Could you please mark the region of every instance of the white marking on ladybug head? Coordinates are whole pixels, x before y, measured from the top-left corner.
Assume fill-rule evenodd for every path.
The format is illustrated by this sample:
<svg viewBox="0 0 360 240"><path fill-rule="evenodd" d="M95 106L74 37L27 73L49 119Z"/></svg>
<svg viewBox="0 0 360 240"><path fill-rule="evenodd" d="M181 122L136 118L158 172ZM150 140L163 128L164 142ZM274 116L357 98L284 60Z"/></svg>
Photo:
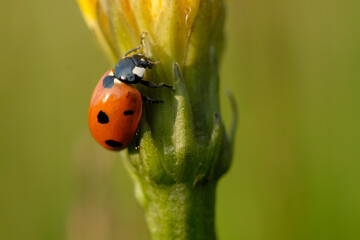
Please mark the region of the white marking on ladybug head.
<svg viewBox="0 0 360 240"><path fill-rule="evenodd" d="M108 75L110 76L114 76L114 72L111 70Z"/></svg>
<svg viewBox="0 0 360 240"><path fill-rule="evenodd" d="M141 67L137 67L137 66L133 69L132 73L141 78L143 78L145 72L145 68Z"/></svg>

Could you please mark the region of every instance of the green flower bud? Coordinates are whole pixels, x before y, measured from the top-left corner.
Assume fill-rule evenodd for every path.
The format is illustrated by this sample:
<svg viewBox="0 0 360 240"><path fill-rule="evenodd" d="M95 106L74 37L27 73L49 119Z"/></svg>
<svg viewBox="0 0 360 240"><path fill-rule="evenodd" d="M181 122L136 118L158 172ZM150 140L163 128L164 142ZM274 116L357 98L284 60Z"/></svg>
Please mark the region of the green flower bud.
<svg viewBox="0 0 360 240"><path fill-rule="evenodd" d="M78 0L88 24L109 56L115 63L121 59L126 51L139 46L141 33L145 33L141 51L153 61L161 62L145 73L145 80L174 85L175 93L165 89L147 89L146 87L136 86L141 93L154 99L163 100L162 104L145 104L140 126L140 147L137 151L133 145L121 153L135 182L137 199L145 210L151 235L155 239L215 239L214 226L214 198L216 182L230 167L235 126L235 120L230 137L226 135L220 115L219 98L219 80L218 69L223 47L224 2L220 0L171 0L167 1L157 0Z"/></svg>

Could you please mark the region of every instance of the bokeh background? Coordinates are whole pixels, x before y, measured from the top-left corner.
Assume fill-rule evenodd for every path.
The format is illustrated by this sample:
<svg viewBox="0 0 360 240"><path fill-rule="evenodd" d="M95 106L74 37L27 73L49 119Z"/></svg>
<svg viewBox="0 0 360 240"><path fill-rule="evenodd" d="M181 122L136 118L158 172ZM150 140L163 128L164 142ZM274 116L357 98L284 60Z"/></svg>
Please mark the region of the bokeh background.
<svg viewBox="0 0 360 240"><path fill-rule="evenodd" d="M233 165L230 172L220 181L217 194L217 231L220 240L247 240L360 239L360 16L360 0L333 1L315 0L275 0L271 1L233 0L228 2L228 12L226 25L227 43L221 70L222 116L229 123L232 116L225 90L230 88L236 97L240 113ZM0 240L51 240L55 239L78 240L149 240L142 213L133 196L133 187L118 154L104 150L90 137L87 126L87 110L90 97L97 80L111 65L101 51L83 20L76 1L17 0L2 2L0 10L0 73L1 83L0 108Z"/></svg>

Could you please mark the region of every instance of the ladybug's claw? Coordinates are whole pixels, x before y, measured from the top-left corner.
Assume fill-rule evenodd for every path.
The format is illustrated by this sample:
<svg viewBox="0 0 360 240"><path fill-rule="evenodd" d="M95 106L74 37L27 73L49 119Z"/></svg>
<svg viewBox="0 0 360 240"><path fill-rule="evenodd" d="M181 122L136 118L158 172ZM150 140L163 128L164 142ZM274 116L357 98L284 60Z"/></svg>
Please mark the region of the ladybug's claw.
<svg viewBox="0 0 360 240"><path fill-rule="evenodd" d="M146 35L151 34L149 32L145 31L144 30L141 34L140 39L141 37L141 43L143 43L144 38L145 40Z"/></svg>
<svg viewBox="0 0 360 240"><path fill-rule="evenodd" d="M149 61L149 63L151 63L153 65L159 64L161 62L159 61L154 61L156 62Z"/></svg>

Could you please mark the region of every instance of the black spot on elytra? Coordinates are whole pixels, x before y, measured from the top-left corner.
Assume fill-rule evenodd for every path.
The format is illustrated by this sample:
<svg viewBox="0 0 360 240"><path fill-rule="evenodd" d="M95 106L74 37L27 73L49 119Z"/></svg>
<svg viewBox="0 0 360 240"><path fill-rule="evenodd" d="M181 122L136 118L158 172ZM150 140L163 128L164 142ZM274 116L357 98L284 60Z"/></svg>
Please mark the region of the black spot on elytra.
<svg viewBox="0 0 360 240"><path fill-rule="evenodd" d="M100 111L97 116L97 119L99 123L104 124L108 123L109 122L109 118L106 113L105 113L102 111Z"/></svg>
<svg viewBox="0 0 360 240"><path fill-rule="evenodd" d="M109 146L115 148L119 148L123 146L123 144L119 142L112 140L106 140L105 143Z"/></svg>
<svg viewBox="0 0 360 240"><path fill-rule="evenodd" d="M131 110L126 110L125 112L124 110L124 115L132 115L135 113Z"/></svg>
<svg viewBox="0 0 360 240"><path fill-rule="evenodd" d="M106 88L112 88L114 84L114 81L115 77L113 76L106 76L103 80L103 86Z"/></svg>

